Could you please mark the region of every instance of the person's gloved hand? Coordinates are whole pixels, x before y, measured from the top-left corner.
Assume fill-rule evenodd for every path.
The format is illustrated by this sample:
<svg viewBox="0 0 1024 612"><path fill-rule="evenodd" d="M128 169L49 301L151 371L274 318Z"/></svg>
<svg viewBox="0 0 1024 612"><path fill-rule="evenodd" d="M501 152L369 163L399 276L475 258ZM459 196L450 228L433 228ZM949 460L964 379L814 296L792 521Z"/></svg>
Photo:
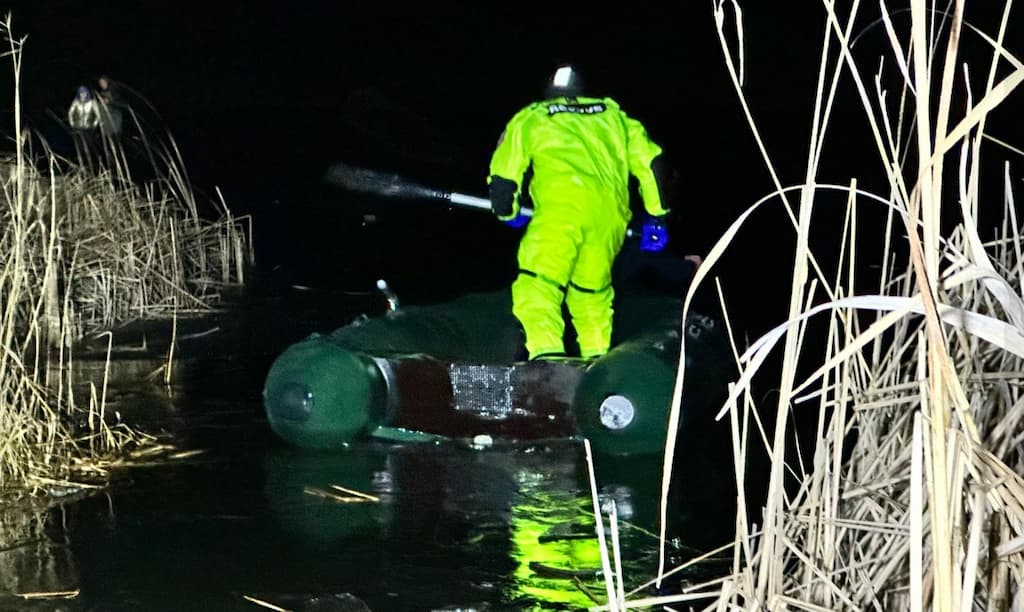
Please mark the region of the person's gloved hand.
<svg viewBox="0 0 1024 612"><path fill-rule="evenodd" d="M664 217L649 216L642 225L640 246L641 250L652 252L657 252L662 250L668 243L669 239L667 226Z"/></svg>
<svg viewBox="0 0 1024 612"><path fill-rule="evenodd" d="M523 214L521 209L514 218L502 222L508 226L517 229L523 227L529 222L531 217L527 215Z"/></svg>

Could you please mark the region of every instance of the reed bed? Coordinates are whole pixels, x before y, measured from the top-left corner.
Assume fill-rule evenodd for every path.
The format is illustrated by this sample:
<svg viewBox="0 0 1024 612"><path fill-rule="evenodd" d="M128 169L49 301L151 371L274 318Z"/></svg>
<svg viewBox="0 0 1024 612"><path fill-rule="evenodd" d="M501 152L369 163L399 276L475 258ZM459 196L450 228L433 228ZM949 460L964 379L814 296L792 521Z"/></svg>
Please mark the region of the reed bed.
<svg viewBox="0 0 1024 612"><path fill-rule="evenodd" d="M738 506L732 571L705 584L687 586L681 595L644 599L621 591L598 609L618 610L648 606L677 610L1020 610L1024 604L1024 445L1024 299L1024 247L1012 188L1019 180L1007 162L990 171L1003 180L1002 202L981 187L983 148L1006 143L985 133L988 117L1024 79L1024 66L1004 48L1010 5L1007 1L998 32L986 33L964 21L965 2L912 2L897 24L890 4L882 0L880 28L890 47L880 65L877 56L856 61L851 36L866 19L853 1L842 16L832 2L825 0L821 59L805 178L801 184L784 186L765 147L743 91L743 15L739 1L716 0L714 10L727 67L776 189L742 215L709 253L686 297L687 306L748 217L765 202L783 203L797 238L788 319L736 354L741 371L720 414L733 433ZM854 179L845 185L820 185L817 177L839 83L851 79L890 187L885 194L864 190ZM846 198L845 217L834 239L843 246L833 269L823 265L809 246L812 212L828 193ZM782 360L776 403L762 405L751 391L751 382L770 355ZM884 266L876 287L868 290L855 279L864 248L881 233ZM761 451L771 460L766 499L746 498L748 458ZM887 209L884 231L865 236L860 219L865 206ZM816 417L816 427L810 440L794 435L793 416L798 410ZM983 240L978 224L980 214L1001 211L1003 220L993 236ZM967 38L992 50L981 60L960 54ZM823 343L810 342L811 322L826 322ZM673 447L666 446L663 499L667 498ZM680 409L678 392L669 428L674 434ZM663 556L655 583L669 579ZM863 65L879 66L873 78L860 72ZM677 392L687 383L680 368ZM895 78L896 92L884 87Z"/></svg>
<svg viewBox="0 0 1024 612"><path fill-rule="evenodd" d="M98 175L79 168L55 180L53 191L60 217L59 228L69 249L71 293L74 297L72 315L77 328L83 330L103 330L136 318L159 318L185 312L206 310L220 301L220 288L243 284L246 266L251 260L246 218L234 219L226 206L221 207L221 220L212 223L200 219L194 209L175 197L175 190L158 183L141 186L127 182L105 167Z"/></svg>
<svg viewBox="0 0 1024 612"><path fill-rule="evenodd" d="M51 499L105 485L115 467L153 460L154 453L170 453L173 449L149 434L131 429L105 410L107 378L82 388L72 385L73 347L86 334L104 333L133 319L172 317L217 307L224 287L242 285L252 258L249 219L234 217L222 199L211 204L219 219L212 221L202 218L173 140L141 132L152 167L148 181L133 180L127 154L114 137L104 138L96 159L62 160L42 143L42 151L32 151L30 142L42 142L21 124L19 85L23 40L12 36L10 14L0 25L14 73L14 132L11 152L0 159L0 452L0 506L15 499Z"/></svg>

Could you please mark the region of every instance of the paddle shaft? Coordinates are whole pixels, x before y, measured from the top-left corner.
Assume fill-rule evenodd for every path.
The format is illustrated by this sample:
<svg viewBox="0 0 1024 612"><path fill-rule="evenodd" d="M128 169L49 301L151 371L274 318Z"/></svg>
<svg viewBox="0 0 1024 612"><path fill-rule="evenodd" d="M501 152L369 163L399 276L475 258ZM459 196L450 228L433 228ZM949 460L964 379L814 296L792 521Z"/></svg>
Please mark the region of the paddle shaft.
<svg viewBox="0 0 1024 612"><path fill-rule="evenodd" d="M324 176L328 182L353 190L391 197L408 198L443 199L454 205L481 210L491 211L491 204L489 199L461 193L443 191L425 186L395 174L387 174L363 168L357 168L340 162L331 165ZM533 208L522 207L521 211L523 215L533 217ZM626 237L633 237L637 235L633 230L627 228Z"/></svg>
<svg viewBox="0 0 1024 612"><path fill-rule="evenodd" d="M458 193L447 193L446 197L452 204L491 211L491 203L488 199L475 196ZM520 211L526 216L533 216L533 209L521 206Z"/></svg>

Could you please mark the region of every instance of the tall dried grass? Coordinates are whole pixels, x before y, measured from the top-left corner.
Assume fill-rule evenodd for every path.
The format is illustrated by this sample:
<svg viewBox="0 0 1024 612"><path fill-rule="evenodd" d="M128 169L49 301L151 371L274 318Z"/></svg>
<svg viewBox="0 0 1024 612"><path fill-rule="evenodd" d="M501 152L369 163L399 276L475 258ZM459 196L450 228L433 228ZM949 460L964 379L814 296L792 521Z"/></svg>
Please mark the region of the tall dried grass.
<svg viewBox="0 0 1024 612"><path fill-rule="evenodd" d="M1008 163L998 170L1005 184L1003 202L981 202L981 154L988 117L1024 79L1024 65L1004 49L1010 4L1006 1L999 32L991 36L963 22L965 2L910 2L909 28L898 29L887 1L879 2L889 51L873 81L862 76L850 40L860 4L856 0L842 16L831 0L822 0L826 16L814 113L804 183L784 187L762 142L744 93L744 45L742 11L736 0L715 0L714 12L728 70L776 189L742 215L711 251L688 293L687 306L752 212L765 202L782 201L795 230L796 246L788 319L738 354L741 372L719 417L729 421L733 434L738 500L733 572L704 584L686 588L683 595L641 600L619 595L597 610L659 605L669 609L743 610L1019 610L1024 571L1024 427L1024 299L1024 256ZM852 79L891 191L883 194L816 182L839 81ZM826 191L847 193L846 219L837 238L843 246L837 273L826 275L809 245L811 212ZM884 268L877 292L858 293L859 210L881 203L889 208L883 247ZM749 514L744 489L749 445L761 442L771 461L765 505ZM782 368L777 404L764 407L750 392L751 381L780 342ZM983 91L972 91L970 59L961 56L962 37L970 37L992 48ZM793 412L815 412L817 428L809 447L793 449ZM979 212L994 208L1004 214L998 235L985 242L978 231ZM807 355L808 325L827 317L824 354ZM897 106L884 86L882 68L894 65L901 84ZM666 447L663 499L668 499L672 445ZM958 168L955 184L944 181L947 161ZM810 375L801 375L799 366L811 357L818 366ZM755 430L763 414L772 415L765 436ZM677 392L670 425L674 433L680 409ZM954 114L954 98L966 100L963 116ZM656 581L667 578L663 556ZM687 383L680 368L676 391ZM786 486L787 474L796 477L797 487ZM760 526L747 522L750 515L762 517ZM959 218L942 218L954 209ZM798 207L789 201L798 192Z"/></svg>
<svg viewBox="0 0 1024 612"><path fill-rule="evenodd" d="M0 162L0 343L0 502L28 493L58 494L103 483L112 467L130 459L133 452L149 455L155 439L109 419L104 407L106 380L93 382L86 402L76 397L72 383L72 346L87 333L101 332L136 318L176 317L181 313L210 309L219 301L222 287L241 284L252 258L249 219L233 217L222 199L214 204L220 213L217 222L202 219L173 141L149 149L150 158L159 164L155 179L142 184L133 182L125 155L115 139L106 139L106 153L101 164L80 164L59 158L50 151L30 151L31 132L22 126L19 91L23 40L13 37L10 14L0 25L14 73L14 150Z"/></svg>

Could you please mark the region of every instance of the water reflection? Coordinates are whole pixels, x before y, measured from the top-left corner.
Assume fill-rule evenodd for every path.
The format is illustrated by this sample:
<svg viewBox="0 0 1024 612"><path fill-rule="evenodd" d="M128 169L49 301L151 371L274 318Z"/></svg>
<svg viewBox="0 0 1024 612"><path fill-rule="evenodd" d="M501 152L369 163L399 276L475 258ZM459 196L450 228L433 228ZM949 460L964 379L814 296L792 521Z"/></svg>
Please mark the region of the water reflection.
<svg viewBox="0 0 1024 612"><path fill-rule="evenodd" d="M74 600L27 603L6 596L0 608L81 611L150 610L256 610L250 597L291 610L562 610L583 608L605 598L599 575L600 559L582 444L571 441L526 446L500 442L482 449L458 442L401 445L370 441L339 451L319 453L280 446L266 426L235 405L217 401L179 413L188 422L203 423L188 439L209 452L194 460L132 472L132 481L117 484L110 495L85 499L52 514L66 524L66 544L51 538L21 549L25 557L0 556L4 592L81 589ZM657 563L656 536L660 465L657 458L594 457L602 505L617 504L626 589L651 578ZM708 456L688 454L676 488L672 535L681 543L672 554L680 561L725 540L713 535L716 526L732 527L732 516L720 501L730 497L727 479ZM190 410L205 410L203 419L191 419Z"/></svg>
<svg viewBox="0 0 1024 612"><path fill-rule="evenodd" d="M64 599L77 593L79 580L70 549L58 537L54 537L54 531L48 520L49 513L25 508L5 508L0 526L0 610L58 610L67 609Z"/></svg>
<svg viewBox="0 0 1024 612"><path fill-rule="evenodd" d="M594 592L600 594L604 591L596 580L601 570L601 558L589 497L584 499L576 489L575 483L561 482L543 473L521 473L519 501L512 508L510 525L512 548L511 555L516 564L513 580L507 593L509 602L542 602L549 608L575 609L593 605L595 598L588 593Z"/></svg>
<svg viewBox="0 0 1024 612"><path fill-rule="evenodd" d="M380 535L386 527L394 504L394 489L387 454L362 449L348 453L307 453L291 449L281 449L267 454L264 463L266 474L265 495L269 506L282 530L316 546L331 545L346 537ZM351 497L332 487L341 486L374 496L377 501L337 501L341 498Z"/></svg>
<svg viewBox="0 0 1024 612"><path fill-rule="evenodd" d="M373 553L363 560L395 578L354 592L375 609L392 609L398 599L406 609L579 609L604 600L599 544L595 533L592 503L581 444L569 441L528 447L501 445L476 450L457 443L398 446L371 443L356 445L343 452L317 453L283 448L266 454L266 498L279 527L309 548L335 552L365 550L363 542L374 542ZM599 478L600 497L605 507L614 500L619 515L623 561L627 582L635 584L652 576L656 561L655 523L659 477L657 459L606 458L622 469L608 471L611 478ZM697 554L698 537L676 550L676 557ZM721 524L723 505L708 509ZM355 501L353 492L372 496L375 501ZM704 521L707 517L690 511L685 519ZM708 501L706 484L700 501Z"/></svg>
<svg viewBox="0 0 1024 612"><path fill-rule="evenodd" d="M600 568L593 553L581 559L561 558L563 543L559 537L550 542L540 541L554 526L580 524L582 533L593 534L593 523L581 502L579 446L569 443L520 449L498 445L480 451L458 443L397 446L370 443L356 445L346 451L322 454L288 449L267 454L264 464L267 472L265 493L280 527L312 546L341 550L367 538L377 543L378 556L372 560L395 578L384 593L363 593L382 610L398 604L407 609L483 609L534 606L537 601L575 600L584 606L593 602L565 581L553 586L530 570L530 562L543 562L556 569ZM319 493L341 488L374 496L375 502L342 501ZM568 540L572 549L595 549L595 539ZM397 595L387 604L387 593Z"/></svg>

